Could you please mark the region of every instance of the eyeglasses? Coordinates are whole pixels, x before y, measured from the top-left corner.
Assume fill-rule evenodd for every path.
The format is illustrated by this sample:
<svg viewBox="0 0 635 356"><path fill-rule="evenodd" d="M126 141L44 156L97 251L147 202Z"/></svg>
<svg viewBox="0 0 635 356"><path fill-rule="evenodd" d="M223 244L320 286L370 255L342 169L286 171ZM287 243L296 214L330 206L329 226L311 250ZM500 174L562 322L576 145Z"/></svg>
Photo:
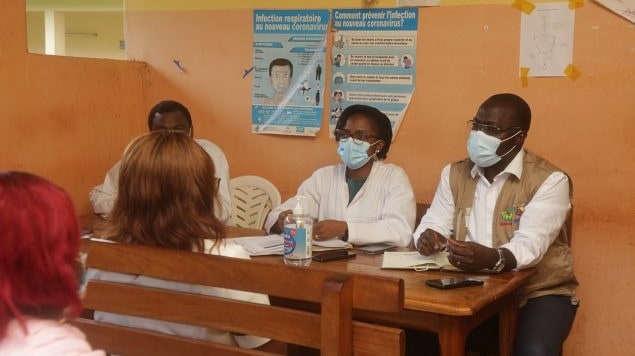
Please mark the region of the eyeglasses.
<svg viewBox="0 0 635 356"><path fill-rule="evenodd" d="M334 135L337 141L345 140L351 137L355 143L360 144L363 142L368 142L369 137L378 138L378 137L369 133L365 131L356 131L351 134L348 130L342 129L337 129L334 131Z"/></svg>
<svg viewBox="0 0 635 356"><path fill-rule="evenodd" d="M500 134L506 131L513 129L521 130L523 128L519 127L500 128L492 125L488 125L483 123L479 123L473 119L466 122L471 128L471 130L477 130L489 135L495 135Z"/></svg>

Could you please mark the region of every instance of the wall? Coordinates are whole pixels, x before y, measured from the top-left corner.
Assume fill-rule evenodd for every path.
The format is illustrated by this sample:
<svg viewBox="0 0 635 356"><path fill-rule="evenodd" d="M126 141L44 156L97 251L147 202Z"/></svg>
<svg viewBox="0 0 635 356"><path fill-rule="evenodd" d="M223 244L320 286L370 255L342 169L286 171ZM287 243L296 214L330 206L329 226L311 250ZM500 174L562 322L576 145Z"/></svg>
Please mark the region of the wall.
<svg viewBox="0 0 635 356"><path fill-rule="evenodd" d="M126 59L125 50L119 47L120 43L124 39L123 12L65 12L66 38L66 55L71 56L97 58Z"/></svg>
<svg viewBox="0 0 635 356"><path fill-rule="evenodd" d="M136 119L146 115L146 102L143 96L143 89L147 81L156 81L153 71L143 63L28 54L26 46L25 9L24 1L1 1L0 6L0 42L2 46L0 53L0 103L3 113L0 123L0 169L23 170L42 175L67 189L72 196L79 212L89 212L88 191L102 179L107 169L120 157L121 150L135 133L145 131L145 121Z"/></svg>
<svg viewBox="0 0 635 356"><path fill-rule="evenodd" d="M407 169L420 202L431 201L442 165L465 156L466 121L473 116L477 106L490 94L510 91L525 97L534 110L534 122L526 145L564 168L573 178L575 186L574 253L582 303L572 332L565 346L565 355L628 355L635 351L635 339L629 334L635 327L635 309L630 301L635 290L633 273L635 269L632 224L635 207L633 123L635 118L632 101L635 93L635 26L591 1L577 11L573 62L583 73L576 82L566 78L529 79L529 86L522 89L518 75L519 12L506 5L459 6L421 9L416 94L387 160ZM4 111L1 121L0 168L28 170L46 176L69 190L82 214L90 212L86 192L99 182L133 136L146 131L145 113L154 102L167 97L183 101L192 109L198 137L209 138L223 147L230 161L232 176L257 173L275 182L284 198L292 196L298 184L316 168L337 161L334 143L323 130L315 139L250 134L250 77L242 79L243 70L252 66L251 10L247 9L202 10L183 12L131 11L126 19L128 47L133 58L146 61L148 66L141 63L31 55L26 53L24 1L4 1L0 3L0 84L0 104ZM352 6L360 1L335 1L305 2L316 7ZM181 74L171 61L180 58L187 71ZM299 155L306 162L300 165L293 164Z"/></svg>
<svg viewBox="0 0 635 356"><path fill-rule="evenodd" d="M124 40L123 11L84 12L71 11L64 12L65 30L65 56L96 58L125 59L126 57L124 49L119 48L119 41ZM29 11L27 14L28 52L44 54L45 50L44 27L44 11Z"/></svg>
<svg viewBox="0 0 635 356"><path fill-rule="evenodd" d="M565 355L630 354L635 350L635 341L629 334L635 326L635 310L629 302L635 289L633 273L635 269L632 225L635 200L632 127L635 117L632 104L635 91L635 26L594 3L587 2L576 12L574 64L583 74L576 82L568 78L530 79L524 89L518 76L518 48L520 13L508 5L453 6L421 9L415 98L386 160L405 167L410 176L419 202L430 202L433 196L441 168L448 162L464 157L467 132L465 121L472 118L478 105L492 93L513 92L524 97L532 106L534 119L526 146L562 167L572 176L575 185L574 252L582 302L572 333L565 346ZM292 196L299 183L319 167L338 161L335 143L328 138L326 117L321 131L316 138L305 138L250 134L250 107L251 77L241 78L244 70L252 66L252 12L248 9L222 9L187 11L146 11L139 5L126 18L128 54L131 58L147 61L165 81L146 90L146 107L163 98L172 97L185 101L193 113L197 136L211 139L224 149L230 163L231 175L257 174L274 181L285 199ZM343 7L342 2L324 1L320 7ZM171 62L178 58L186 69L184 74ZM176 91L164 89L168 82Z"/></svg>

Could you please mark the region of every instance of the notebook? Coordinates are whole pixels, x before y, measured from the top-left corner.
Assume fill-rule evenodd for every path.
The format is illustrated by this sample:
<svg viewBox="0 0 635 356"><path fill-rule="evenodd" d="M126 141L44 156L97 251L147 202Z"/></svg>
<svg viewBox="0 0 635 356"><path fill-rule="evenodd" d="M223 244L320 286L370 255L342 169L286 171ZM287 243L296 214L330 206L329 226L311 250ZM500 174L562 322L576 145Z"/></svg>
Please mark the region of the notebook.
<svg viewBox="0 0 635 356"><path fill-rule="evenodd" d="M444 270L461 271L459 269L449 263L448 258L448 252L442 251L429 256L425 256L416 251L388 251L383 254L381 269L413 269L417 271L436 270Z"/></svg>

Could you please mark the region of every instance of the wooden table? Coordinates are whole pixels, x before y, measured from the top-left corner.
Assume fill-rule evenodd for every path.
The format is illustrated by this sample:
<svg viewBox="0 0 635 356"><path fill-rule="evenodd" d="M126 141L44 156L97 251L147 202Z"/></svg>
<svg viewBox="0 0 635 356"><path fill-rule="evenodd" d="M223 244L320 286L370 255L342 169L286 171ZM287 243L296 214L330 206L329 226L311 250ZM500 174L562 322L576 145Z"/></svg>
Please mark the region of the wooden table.
<svg viewBox="0 0 635 356"><path fill-rule="evenodd" d="M358 253L355 259L326 262L313 262L310 268L401 278L405 281L405 292L404 311L397 313L371 313L358 310L354 312L354 319L404 328L410 328L438 333L441 355L463 355L467 336L471 330L495 314L500 312L499 333L500 355L510 355L516 330L518 306L518 291L536 271L530 270L497 274L444 272L436 271L419 272L412 270L380 270L382 255L363 255ZM441 290L426 286L424 280L457 276L457 274L473 276L485 281L484 285L480 286L450 290ZM273 263L283 263L281 256L261 256L252 258Z"/></svg>
<svg viewBox="0 0 635 356"><path fill-rule="evenodd" d="M495 314L500 312L499 329L499 347L501 355L510 355L516 330L518 306L517 292L529 279L536 272L532 269L523 271L495 274L445 272L435 271L417 272L413 270L380 270L382 255L365 255L358 253L355 259L324 262L313 262L310 268L332 271L345 271L355 274L377 275L403 279L405 287L404 310L398 313L371 313L360 310L354 311L354 319L386 325L428 331L438 333L441 355L446 356L463 355L467 336L471 330ZM425 280L456 276L457 274L473 276L485 281L485 285L451 290L439 290L425 285ZM226 226L227 237L258 236L267 235L263 230ZM81 225L85 228L90 227L102 218L95 216L79 217ZM284 263L281 256L260 256L252 258L273 263Z"/></svg>

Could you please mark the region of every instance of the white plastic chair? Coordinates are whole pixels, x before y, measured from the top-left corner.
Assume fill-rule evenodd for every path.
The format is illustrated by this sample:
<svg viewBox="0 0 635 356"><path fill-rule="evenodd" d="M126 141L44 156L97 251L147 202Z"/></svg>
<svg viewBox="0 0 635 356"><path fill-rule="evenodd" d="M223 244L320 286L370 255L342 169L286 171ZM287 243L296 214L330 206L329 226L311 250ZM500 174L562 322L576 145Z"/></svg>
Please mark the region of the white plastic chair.
<svg viewBox="0 0 635 356"><path fill-rule="evenodd" d="M248 175L232 178L230 181L230 187L232 202L232 214L231 221L234 226L251 228L262 229L268 214L273 208L278 206L281 202L281 196L276 186L264 178L258 176Z"/></svg>

